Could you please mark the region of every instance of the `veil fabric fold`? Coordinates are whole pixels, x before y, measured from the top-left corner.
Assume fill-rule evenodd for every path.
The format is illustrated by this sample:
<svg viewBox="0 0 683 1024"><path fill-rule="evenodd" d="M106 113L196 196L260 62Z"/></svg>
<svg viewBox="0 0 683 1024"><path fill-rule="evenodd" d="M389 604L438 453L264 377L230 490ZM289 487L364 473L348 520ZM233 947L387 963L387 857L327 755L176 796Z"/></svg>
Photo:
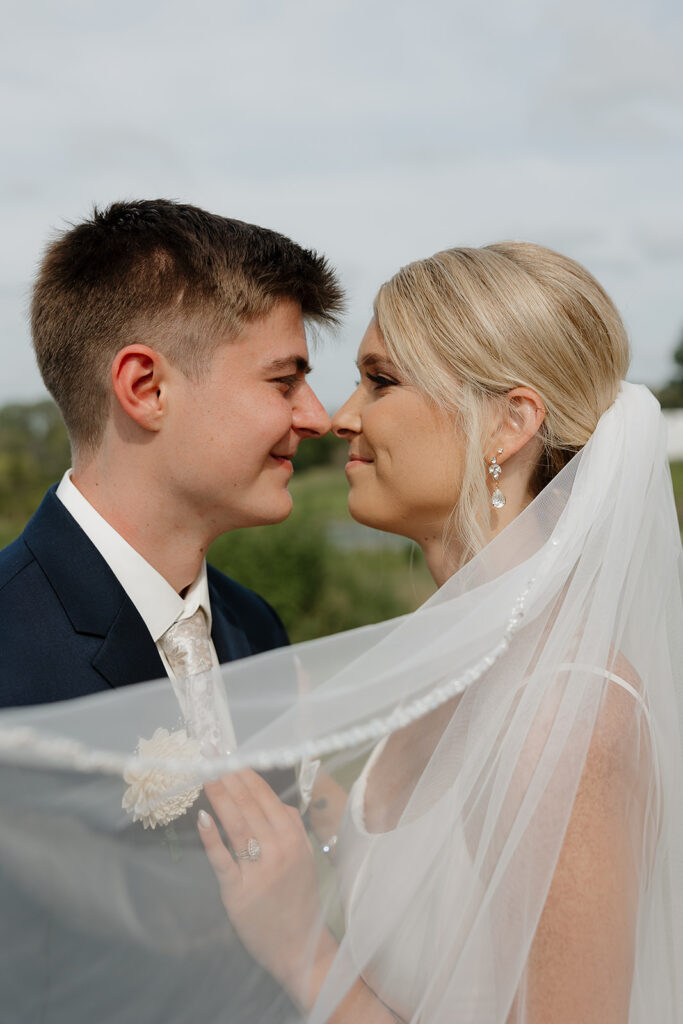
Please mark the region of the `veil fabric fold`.
<svg viewBox="0 0 683 1024"><path fill-rule="evenodd" d="M660 411L647 389L625 383L588 443L520 515L413 615L223 666L220 673L193 681L202 702L227 700L239 745L231 753L208 748L198 720L183 720L168 679L41 708L12 709L0 714L0 883L3 1001L8 1020L285 1021L326 1022L360 978L376 999L377 1013L420 1024L537 1024L549 975L563 972L563 957L585 957L586 1007L617 1006L629 1024L675 1024L683 1019L683 766L681 751L683 621L681 548ZM317 856L322 920L339 940L339 951L310 1014L297 1009L242 947L224 912L195 827L202 782L248 765L265 774L320 762L307 818L318 845L333 850ZM558 890L566 862L582 866L571 900ZM273 915L272 930L287 935L285 909Z"/></svg>

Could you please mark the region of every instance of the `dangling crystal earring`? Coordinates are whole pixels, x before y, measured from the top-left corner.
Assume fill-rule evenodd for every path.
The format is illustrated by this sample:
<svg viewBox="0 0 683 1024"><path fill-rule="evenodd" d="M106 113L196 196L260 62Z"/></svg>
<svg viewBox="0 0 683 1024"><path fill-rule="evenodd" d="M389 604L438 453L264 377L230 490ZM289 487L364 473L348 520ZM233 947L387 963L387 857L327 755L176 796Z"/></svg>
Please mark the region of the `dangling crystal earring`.
<svg viewBox="0 0 683 1024"><path fill-rule="evenodd" d="M490 459L489 474L491 474L496 485L495 489L491 497L492 506L497 509L503 508L506 503L506 498L504 494L496 484L501 474L502 470L495 456ZM503 449L498 449L497 454L502 454Z"/></svg>

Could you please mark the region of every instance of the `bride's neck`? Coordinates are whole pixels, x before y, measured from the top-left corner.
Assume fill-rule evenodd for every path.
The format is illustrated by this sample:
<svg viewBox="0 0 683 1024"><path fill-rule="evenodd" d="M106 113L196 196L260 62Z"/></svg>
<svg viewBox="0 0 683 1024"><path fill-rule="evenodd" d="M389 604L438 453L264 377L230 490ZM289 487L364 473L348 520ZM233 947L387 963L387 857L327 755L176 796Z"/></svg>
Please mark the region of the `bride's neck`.
<svg viewBox="0 0 683 1024"><path fill-rule="evenodd" d="M461 553L455 544L445 544L443 537L427 537L417 540L421 548L429 571L437 586L440 587L451 577L461 564Z"/></svg>
<svg viewBox="0 0 683 1024"><path fill-rule="evenodd" d="M446 523L442 528L427 536L415 538L423 552L428 569L438 587L443 586L446 582L468 559L463 556L462 546L453 538L448 536L448 527ZM525 509L533 499L533 495L529 494L525 489L519 494L512 493L502 510L491 509L491 517L485 531L485 544L489 543Z"/></svg>

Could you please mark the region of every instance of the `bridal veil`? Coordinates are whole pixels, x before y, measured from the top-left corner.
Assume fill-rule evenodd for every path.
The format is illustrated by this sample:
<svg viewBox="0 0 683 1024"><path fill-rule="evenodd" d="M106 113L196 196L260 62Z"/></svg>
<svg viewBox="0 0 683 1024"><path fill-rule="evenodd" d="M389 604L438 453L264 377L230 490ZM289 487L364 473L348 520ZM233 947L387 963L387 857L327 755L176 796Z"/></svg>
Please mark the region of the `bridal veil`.
<svg viewBox="0 0 683 1024"><path fill-rule="evenodd" d="M535 973L563 969L543 959L545 918L568 842L585 852L585 868L566 927L566 944L605 961L586 974L604 981L585 997L598 1006L606 985L618 985L629 1024L676 1024L683 1019L683 765L681 750L683 635L681 549L660 410L646 389L625 383L591 438L520 516L410 616L229 664L191 689L183 717L167 679L46 707L13 709L0 714L0 892L2 944L2 1020L260 1021L300 1019L229 931L195 826L202 782L248 765L265 774L294 768L306 789L320 761L307 819L318 834L318 870L324 921L339 939L339 952L309 1019L322 1024L360 976L396 1019L425 1024L514 1024L537 1019ZM583 900L597 901L611 941L599 941L580 923ZM239 745L227 755L219 727L226 700ZM271 929L287 930L276 914ZM222 976L228 996L212 979Z"/></svg>

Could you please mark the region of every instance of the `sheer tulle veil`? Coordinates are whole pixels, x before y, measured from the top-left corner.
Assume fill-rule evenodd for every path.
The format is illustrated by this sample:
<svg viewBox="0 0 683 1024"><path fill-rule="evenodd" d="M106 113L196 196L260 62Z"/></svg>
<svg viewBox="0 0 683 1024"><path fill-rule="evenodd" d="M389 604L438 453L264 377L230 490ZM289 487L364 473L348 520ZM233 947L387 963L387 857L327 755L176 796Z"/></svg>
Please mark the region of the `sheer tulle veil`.
<svg viewBox="0 0 683 1024"><path fill-rule="evenodd" d="M631 1024L673 1024L683 1019L683 774L680 715L682 647L681 550L660 410L646 389L625 383L589 441L519 517L410 616L233 663L194 690L197 713L184 722L167 680L51 706L5 711L0 717L0 875L3 941L3 1019L81 1020L115 1002L121 1019L183 1021L177 977L191 964L194 1021L297 1020L300 1011L273 992L264 1005L262 972L214 917L218 896L195 826L201 782L249 765L265 773L320 763L308 819L329 853L317 856L323 918L339 939L339 950L309 1018L325 1022L359 976L393 1015L404 1021L506 1024L528 1020L533 1009L534 946L566 839L580 827L582 809L598 799L602 827L584 836L615 938L602 975L610 979L615 948ZM221 737L206 733L206 705L219 707L227 696L239 747L226 756ZM209 963L227 979L227 998L210 981ZM334 816L325 792L347 793ZM271 929L286 941L286 923L275 914ZM24 1011L32 999L43 1008L44 1019Z"/></svg>

